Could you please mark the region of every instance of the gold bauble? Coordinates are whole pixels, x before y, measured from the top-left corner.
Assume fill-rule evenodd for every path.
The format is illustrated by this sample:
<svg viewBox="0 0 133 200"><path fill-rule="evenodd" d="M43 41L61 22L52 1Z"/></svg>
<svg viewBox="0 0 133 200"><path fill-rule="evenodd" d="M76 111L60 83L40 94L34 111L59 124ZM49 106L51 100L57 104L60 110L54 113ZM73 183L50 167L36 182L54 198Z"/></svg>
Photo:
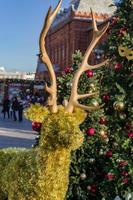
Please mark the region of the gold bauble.
<svg viewBox="0 0 133 200"><path fill-rule="evenodd" d="M95 91L96 89L95 85L92 83L89 85L91 90Z"/></svg>
<svg viewBox="0 0 133 200"><path fill-rule="evenodd" d="M85 173L82 173L80 176L81 180L85 180L87 177Z"/></svg>
<svg viewBox="0 0 133 200"><path fill-rule="evenodd" d="M103 130L102 131L101 129L99 133L101 138L105 140L108 138L107 132Z"/></svg>
<svg viewBox="0 0 133 200"><path fill-rule="evenodd" d="M95 159L94 158L90 158L89 161L90 165L91 164L95 163Z"/></svg>
<svg viewBox="0 0 133 200"><path fill-rule="evenodd" d="M118 101L114 102L113 106L116 111L120 111L124 110L125 104L121 101Z"/></svg>
<svg viewBox="0 0 133 200"><path fill-rule="evenodd" d="M126 119L126 114L124 113L119 113L119 118L122 120Z"/></svg>

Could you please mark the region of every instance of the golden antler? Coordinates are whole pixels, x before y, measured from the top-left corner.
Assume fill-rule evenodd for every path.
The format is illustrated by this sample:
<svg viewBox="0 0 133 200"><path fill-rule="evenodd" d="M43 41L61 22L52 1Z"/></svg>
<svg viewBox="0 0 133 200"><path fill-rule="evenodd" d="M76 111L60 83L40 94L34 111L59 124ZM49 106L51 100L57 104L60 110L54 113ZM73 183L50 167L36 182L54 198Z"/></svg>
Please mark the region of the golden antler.
<svg viewBox="0 0 133 200"><path fill-rule="evenodd" d="M42 30L40 34L39 42L40 52L40 58L43 63L46 64L47 68L49 72L51 84L52 85L48 87L46 83L46 90L50 95L48 99L48 105L50 108L51 112L56 113L57 111L57 88L56 77L53 66L47 53L45 45L45 39L49 29L54 19L58 12L61 5L62 0L59 0L58 4L52 13L51 6L49 9L46 16L44 24Z"/></svg>
<svg viewBox="0 0 133 200"><path fill-rule="evenodd" d="M66 107L66 111L72 113L74 109L74 107L79 107L84 110L88 110L88 111L96 109L96 107L92 106L86 106L79 103L78 104L78 99L89 97L94 95L97 93L92 93L81 95L79 95L77 91L78 85L79 80L82 73L86 71L91 69L95 69L100 67L106 64L107 62L107 60L99 64L92 66L88 64L88 59L93 49L96 45L99 40L106 31L109 26L109 23L108 23L104 26L102 30L99 31L97 27L97 26L94 15L91 9L92 20L93 24L93 37L91 42L84 55L83 60L79 68L74 76L74 78L72 84L72 88L70 98L68 103Z"/></svg>

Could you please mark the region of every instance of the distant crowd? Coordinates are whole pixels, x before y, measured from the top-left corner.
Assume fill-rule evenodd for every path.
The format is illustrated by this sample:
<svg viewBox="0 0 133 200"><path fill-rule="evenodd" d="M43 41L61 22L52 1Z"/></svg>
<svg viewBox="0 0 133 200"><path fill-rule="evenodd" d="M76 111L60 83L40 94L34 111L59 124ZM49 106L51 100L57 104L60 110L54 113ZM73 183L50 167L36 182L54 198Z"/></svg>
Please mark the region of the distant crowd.
<svg viewBox="0 0 133 200"><path fill-rule="evenodd" d="M11 99L10 99L7 97L5 97L2 103L2 111L1 111L3 115L4 120L5 118L12 119L15 121L19 121L19 122L23 121L23 110L28 107L29 107L30 104L39 103L43 105L45 104L44 97L40 97L36 95L28 95L23 99L17 96L15 96Z"/></svg>

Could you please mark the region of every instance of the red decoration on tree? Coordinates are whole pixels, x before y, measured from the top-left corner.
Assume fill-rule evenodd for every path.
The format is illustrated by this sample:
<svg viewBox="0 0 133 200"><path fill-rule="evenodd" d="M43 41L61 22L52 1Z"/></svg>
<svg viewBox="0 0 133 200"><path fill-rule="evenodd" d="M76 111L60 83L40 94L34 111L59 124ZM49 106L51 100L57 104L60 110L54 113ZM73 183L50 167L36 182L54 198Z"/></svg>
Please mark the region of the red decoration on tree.
<svg viewBox="0 0 133 200"><path fill-rule="evenodd" d="M127 177L129 174L127 171L122 171L122 176Z"/></svg>
<svg viewBox="0 0 133 200"><path fill-rule="evenodd" d="M95 184L92 185L87 187L87 188L90 192L95 193L97 189Z"/></svg>
<svg viewBox="0 0 133 200"><path fill-rule="evenodd" d="M122 184L128 184L128 180L129 182L128 178L124 178L122 182L124 183Z"/></svg>
<svg viewBox="0 0 133 200"><path fill-rule="evenodd" d="M119 33L120 36L122 36L126 34L127 33L127 29L125 28L120 28Z"/></svg>
<svg viewBox="0 0 133 200"><path fill-rule="evenodd" d="M106 156L108 157L112 157L113 154L111 150L110 150L106 152Z"/></svg>
<svg viewBox="0 0 133 200"><path fill-rule="evenodd" d="M106 94L102 97L105 102L108 102L110 98L111 97L107 94Z"/></svg>
<svg viewBox="0 0 133 200"><path fill-rule="evenodd" d="M111 25L114 25L119 22L119 17L118 16L114 16L112 19L112 21Z"/></svg>
<svg viewBox="0 0 133 200"><path fill-rule="evenodd" d="M32 129L35 131L39 132L41 129L42 124L38 122L32 122Z"/></svg>
<svg viewBox="0 0 133 200"><path fill-rule="evenodd" d="M124 167L128 165L128 161L124 160L123 160L119 162L119 167Z"/></svg>
<svg viewBox="0 0 133 200"><path fill-rule="evenodd" d="M72 67L69 66L64 68L64 72L67 74L71 72L72 72Z"/></svg>
<svg viewBox="0 0 133 200"><path fill-rule="evenodd" d="M99 123L103 125L107 124L107 120L105 118L101 117L99 121Z"/></svg>
<svg viewBox="0 0 133 200"><path fill-rule="evenodd" d="M128 135L129 138L133 138L133 132L129 132Z"/></svg>
<svg viewBox="0 0 133 200"><path fill-rule="evenodd" d="M92 70L88 70L87 72L86 70L87 77L89 78L94 76L94 74Z"/></svg>
<svg viewBox="0 0 133 200"><path fill-rule="evenodd" d="M105 176L106 179L111 181L112 180L115 178L115 174L111 173L107 173Z"/></svg>
<svg viewBox="0 0 133 200"><path fill-rule="evenodd" d="M118 64L115 64L114 68L116 69L114 70L118 70L121 69L122 65L121 63L117 63Z"/></svg>
<svg viewBox="0 0 133 200"><path fill-rule="evenodd" d="M95 129L93 128L88 128L87 131L87 135L89 136L93 136L95 133Z"/></svg>

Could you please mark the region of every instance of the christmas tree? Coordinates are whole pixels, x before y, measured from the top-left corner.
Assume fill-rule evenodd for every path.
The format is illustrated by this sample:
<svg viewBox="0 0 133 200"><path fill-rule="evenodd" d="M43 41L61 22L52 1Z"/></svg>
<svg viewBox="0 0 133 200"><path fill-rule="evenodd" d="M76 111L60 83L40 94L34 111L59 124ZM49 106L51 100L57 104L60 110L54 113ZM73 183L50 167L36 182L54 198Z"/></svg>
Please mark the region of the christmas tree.
<svg viewBox="0 0 133 200"><path fill-rule="evenodd" d="M79 91L81 94L90 90L94 92L100 92L92 99L83 100L87 104L100 104L104 106L98 110L88 114L86 121L80 126L86 135L84 145L77 152L72 155L73 159L70 172L70 182L67 200L77 199L82 200L92 199L97 200L114 200L116 196L124 199L131 196L133 191L133 111L133 61L132 63L133 57L133 28L132 24L133 18L132 16L133 12L133 4L131 0L124 0L117 4L118 8L113 19L112 17L109 33L109 37L104 47L105 53L109 60L109 66L102 69L104 70L89 71L82 76L79 86ZM58 86L62 97L67 99L70 91L71 82L73 74L82 58L80 52L77 52L73 57L73 66L65 68L64 73L58 80L59 81Z"/></svg>
<svg viewBox="0 0 133 200"><path fill-rule="evenodd" d="M88 113L86 120L81 126L85 136L85 140L83 145L77 152L72 155L72 161L70 173L70 182L68 194L68 199L79 199L83 200L92 199L102 199L101 191L99 191L100 184L100 180L102 180L105 174L101 173L104 163L104 159L110 155L104 155L104 153L109 154L111 153L107 150L106 152L106 147L108 143L108 133L106 123L107 125L107 120L104 114L103 108L102 107L92 112ZM86 93L95 93L95 97L85 99L80 102L86 105L92 106L92 105L97 107L102 104L102 101L99 94L101 82L101 73L98 73L99 70L89 70L83 74L80 81L78 89L79 94ZM64 98L64 104L69 96L71 85L74 74L82 60L82 55L80 51L77 51L73 56L73 62L72 66L69 66L65 68L63 73L61 77L58 77L58 85L59 97L63 97L59 100L62 101Z"/></svg>
<svg viewBox="0 0 133 200"><path fill-rule="evenodd" d="M133 12L133 1L129 0L124 0L117 4L118 8L115 15L112 19L109 34L110 35L105 45L105 52L109 60L109 67L104 70L104 75L102 81L101 90L103 94L102 96L103 102L105 102L104 110L108 120L109 138L108 147L112 153L109 160L105 163L105 169L106 175L111 174L111 178L106 186L109 185L109 190L108 194L112 198L116 192L121 198L127 195L128 192L133 192L133 134L133 76ZM110 177L106 178L110 179Z"/></svg>

